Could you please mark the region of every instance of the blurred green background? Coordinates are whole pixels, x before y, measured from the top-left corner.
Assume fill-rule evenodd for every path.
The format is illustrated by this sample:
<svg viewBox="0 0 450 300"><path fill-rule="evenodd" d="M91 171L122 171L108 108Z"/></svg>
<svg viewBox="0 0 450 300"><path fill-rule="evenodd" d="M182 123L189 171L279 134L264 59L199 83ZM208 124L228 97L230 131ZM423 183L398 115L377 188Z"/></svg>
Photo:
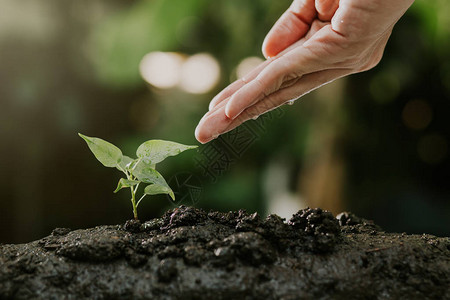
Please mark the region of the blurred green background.
<svg viewBox="0 0 450 300"><path fill-rule="evenodd" d="M285 0L71 0L0 0L0 243L16 243L29 241L48 235L54 227L82 228L104 224L119 224L133 216L127 192L112 193L120 176L119 171L104 168L95 159L77 133L100 137L114 143L130 156L144 140L158 138L196 145L193 133L211 98L231 81L262 59L260 48L265 35L291 1ZM396 26L381 63L373 70L336 81L304 97L292 106L286 106L268 122L252 144L212 182L195 163L201 153L186 153L161 163L159 170L168 180L180 172L192 174L203 192L194 205L208 209L231 210L243 208L266 215L274 212L286 217L304 206L323 207L337 214L346 209L375 221L389 231L450 235L450 2L446 0L416 0L413 6ZM140 207L140 217L144 220L157 216L173 206L163 195L146 200Z"/></svg>

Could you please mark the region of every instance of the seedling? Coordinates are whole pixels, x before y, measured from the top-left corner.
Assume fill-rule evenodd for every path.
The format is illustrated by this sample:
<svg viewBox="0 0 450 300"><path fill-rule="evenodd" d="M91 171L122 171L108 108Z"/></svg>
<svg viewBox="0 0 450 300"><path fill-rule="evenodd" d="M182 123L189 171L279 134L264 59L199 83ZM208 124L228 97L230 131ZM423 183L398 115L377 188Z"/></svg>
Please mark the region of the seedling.
<svg viewBox="0 0 450 300"><path fill-rule="evenodd" d="M160 173L156 169L156 165L168 157L177 155L186 150L197 148L197 146L189 146L169 141L159 140L150 140L145 142L139 146L136 152L137 157L136 159L123 155L119 148L112 144L99 138L85 136L79 133L79 136L85 140L88 146L97 159L106 167L116 168L127 176L119 180L115 193L124 188L130 188L131 192L131 201L133 209L134 218L138 220L137 208L146 195L168 194L174 202L175 198L174 193ZM142 196L136 201L136 194L140 184L148 184L144 189Z"/></svg>

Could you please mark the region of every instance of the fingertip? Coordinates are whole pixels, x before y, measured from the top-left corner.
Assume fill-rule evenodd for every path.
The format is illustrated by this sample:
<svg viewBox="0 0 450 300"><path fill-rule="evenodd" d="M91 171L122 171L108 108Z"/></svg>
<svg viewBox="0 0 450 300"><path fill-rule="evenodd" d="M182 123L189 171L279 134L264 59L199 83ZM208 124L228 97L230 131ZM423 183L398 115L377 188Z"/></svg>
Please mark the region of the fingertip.
<svg viewBox="0 0 450 300"><path fill-rule="evenodd" d="M261 50L263 55L265 58L266 59L268 59L270 57L266 50L267 39L265 39L262 45L262 46Z"/></svg>
<svg viewBox="0 0 450 300"><path fill-rule="evenodd" d="M221 94L223 93L221 93L217 94L210 102L208 107L210 112L215 106L216 106L219 101L220 103L219 99L221 99Z"/></svg>
<svg viewBox="0 0 450 300"><path fill-rule="evenodd" d="M262 52L263 54L266 59L270 59L272 57L276 56L280 51L278 45L272 46L270 42L271 41L266 41L263 43Z"/></svg>
<svg viewBox="0 0 450 300"><path fill-rule="evenodd" d="M225 114L227 117L228 118L232 120L236 118L236 116L237 116L235 112L233 112L233 110L230 104L231 103L228 103L225 108Z"/></svg>
<svg viewBox="0 0 450 300"><path fill-rule="evenodd" d="M210 141L210 139L208 139L208 137L205 133L201 126L201 121L196 128L195 131L195 137L199 143L204 144Z"/></svg>
<svg viewBox="0 0 450 300"><path fill-rule="evenodd" d="M208 138L205 131L204 127L205 119L206 114L199 122L195 130L195 138L202 144L204 144L208 142Z"/></svg>
<svg viewBox="0 0 450 300"><path fill-rule="evenodd" d="M299 18L297 14L285 12L275 24L266 36L262 47L263 55L267 58L275 56L302 38L310 30L310 24L313 20L314 14L307 13L303 18Z"/></svg>
<svg viewBox="0 0 450 300"><path fill-rule="evenodd" d="M203 144L210 142L212 140L217 138L224 127L226 127L229 122L224 113L224 107L217 109L216 107L213 111L206 114L203 117L200 121L195 130L195 136L198 141Z"/></svg>

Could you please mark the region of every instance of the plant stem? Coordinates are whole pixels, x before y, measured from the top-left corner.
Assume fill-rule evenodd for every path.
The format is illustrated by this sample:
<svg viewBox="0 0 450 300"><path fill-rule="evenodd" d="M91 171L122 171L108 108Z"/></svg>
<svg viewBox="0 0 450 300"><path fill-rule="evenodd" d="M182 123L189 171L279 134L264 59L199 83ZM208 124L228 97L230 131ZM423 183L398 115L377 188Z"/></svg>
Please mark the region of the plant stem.
<svg viewBox="0 0 450 300"><path fill-rule="evenodd" d="M138 220L137 208L136 204L135 195L135 191L133 187L130 187L131 191L132 198L131 200L133 208L133 212L135 220Z"/></svg>
<svg viewBox="0 0 450 300"><path fill-rule="evenodd" d="M140 203L144 198L146 195L145 193L138 201L136 205L136 207L138 207Z"/></svg>
<svg viewBox="0 0 450 300"><path fill-rule="evenodd" d="M137 220L138 220L137 208L135 196L138 186L138 184L135 189L133 186L130 187L131 193L132 198L131 199L133 210L134 219ZM126 171L123 172L126 174L128 180L134 180L134 178L131 174Z"/></svg>

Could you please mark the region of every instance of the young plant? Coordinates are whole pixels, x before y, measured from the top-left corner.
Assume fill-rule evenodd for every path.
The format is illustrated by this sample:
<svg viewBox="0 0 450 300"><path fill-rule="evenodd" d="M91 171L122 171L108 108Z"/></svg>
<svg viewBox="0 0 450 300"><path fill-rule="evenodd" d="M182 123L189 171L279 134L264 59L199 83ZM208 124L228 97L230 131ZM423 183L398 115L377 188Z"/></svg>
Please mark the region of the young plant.
<svg viewBox="0 0 450 300"><path fill-rule="evenodd" d="M88 146L97 159L106 167L115 168L124 173L126 177L119 180L115 193L124 188L130 188L131 192L131 201L133 209L134 218L138 220L137 208L146 195L167 194L175 201L175 195L161 174L156 169L156 165L168 157L177 155L186 150L197 148L197 146L190 146L168 141L160 140L150 140L145 142L139 146L136 152L137 157L136 159L123 155L119 148L112 144L99 138L85 136L79 133L79 136L85 140ZM136 194L140 184L148 184L144 189L143 195L136 201Z"/></svg>

